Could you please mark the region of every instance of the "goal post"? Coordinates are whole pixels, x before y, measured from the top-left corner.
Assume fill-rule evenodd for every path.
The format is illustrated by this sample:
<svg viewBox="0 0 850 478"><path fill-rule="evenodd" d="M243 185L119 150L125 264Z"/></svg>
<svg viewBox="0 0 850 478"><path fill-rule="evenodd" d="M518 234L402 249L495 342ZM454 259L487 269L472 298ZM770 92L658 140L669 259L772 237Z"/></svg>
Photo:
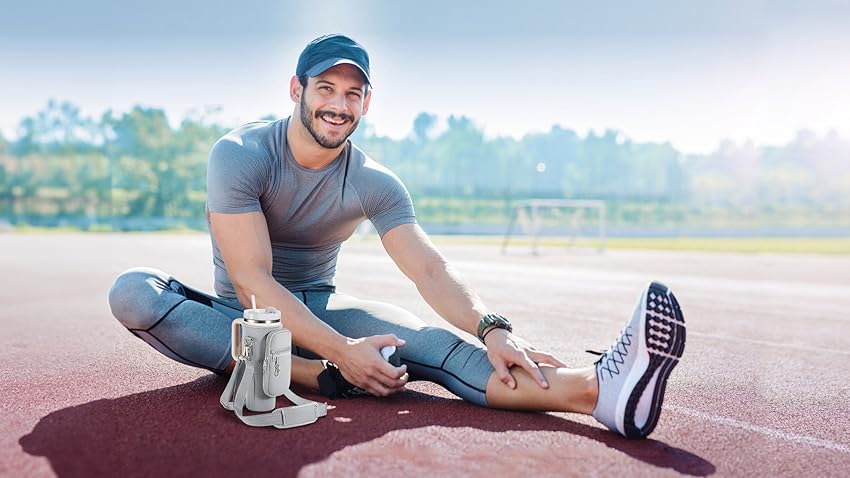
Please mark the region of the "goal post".
<svg viewBox="0 0 850 478"><path fill-rule="evenodd" d="M605 249L605 236L606 209L604 201L600 200L535 199L528 199L513 202L512 206L513 210L510 222L502 246L502 254L506 253L507 248L516 225L519 224L523 234L531 237L532 254L537 255L540 237L542 233L547 212L558 219L562 217L564 212L569 212L569 246L572 247L581 232L582 221L584 220L586 210L596 214L598 223L596 228L598 245L597 249L601 254Z"/></svg>

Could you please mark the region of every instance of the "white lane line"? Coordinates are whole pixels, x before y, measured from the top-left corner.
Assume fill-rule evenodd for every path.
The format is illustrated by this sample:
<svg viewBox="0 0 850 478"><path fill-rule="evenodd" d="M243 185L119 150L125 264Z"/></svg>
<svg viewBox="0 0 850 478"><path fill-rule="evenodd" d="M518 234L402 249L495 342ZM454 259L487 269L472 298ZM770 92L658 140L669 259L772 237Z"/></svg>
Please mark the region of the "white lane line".
<svg viewBox="0 0 850 478"><path fill-rule="evenodd" d="M664 408L668 410L722 425L729 426L760 434L772 438L776 438L795 443L828 449L834 451L850 454L850 446L844 444L805 435L799 435L757 425L731 418L713 415L683 407L675 405L666 405Z"/></svg>

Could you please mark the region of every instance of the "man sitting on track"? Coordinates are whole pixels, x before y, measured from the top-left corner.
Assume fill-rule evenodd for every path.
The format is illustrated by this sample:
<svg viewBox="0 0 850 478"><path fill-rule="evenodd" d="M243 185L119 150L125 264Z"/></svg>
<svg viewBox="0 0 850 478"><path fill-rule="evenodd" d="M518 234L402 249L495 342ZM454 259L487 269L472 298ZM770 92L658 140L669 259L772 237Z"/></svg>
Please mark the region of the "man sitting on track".
<svg viewBox="0 0 850 478"><path fill-rule="evenodd" d="M293 336L292 382L334 398L364 391L381 397L400 391L409 379L435 381L471 403L494 408L589 413L610 429L627 437L647 437L657 423L669 374L683 353L685 338L684 318L671 291L655 282L645 289L618 340L591 366L574 370L513 334L509 320L491 312L446 261L417 224L410 197L400 179L347 140L367 112L372 94L368 54L362 46L343 35L328 35L310 42L301 54L288 91L295 105L292 116L278 121L248 123L222 137L213 147L209 157L207 214L215 261L215 298L193 289L164 272L144 267L121 273L109 293L110 310L125 327L161 352L178 361L222 373L230 368L230 323L256 295L260 306L278 307ZM445 328L427 326L420 318L394 305L360 299L335 291L334 276L340 246L364 219L369 219L379 232L384 248L405 275L412 280L427 303L448 322L478 337L482 345L470 343ZM400 366L385 362L378 350L390 344L399 348Z"/></svg>

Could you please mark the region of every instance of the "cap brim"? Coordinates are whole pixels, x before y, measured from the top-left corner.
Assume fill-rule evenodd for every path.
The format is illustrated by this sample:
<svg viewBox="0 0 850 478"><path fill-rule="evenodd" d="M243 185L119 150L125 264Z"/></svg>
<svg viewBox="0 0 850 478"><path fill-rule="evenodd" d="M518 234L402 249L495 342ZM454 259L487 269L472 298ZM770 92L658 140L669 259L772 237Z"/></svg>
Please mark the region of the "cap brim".
<svg viewBox="0 0 850 478"><path fill-rule="evenodd" d="M311 77L315 77L323 73L333 67L342 64L349 64L358 68L361 72L366 80L366 83L370 86L372 86L369 76L361 66L352 60L345 58L333 58L322 61L306 71L306 74Z"/></svg>

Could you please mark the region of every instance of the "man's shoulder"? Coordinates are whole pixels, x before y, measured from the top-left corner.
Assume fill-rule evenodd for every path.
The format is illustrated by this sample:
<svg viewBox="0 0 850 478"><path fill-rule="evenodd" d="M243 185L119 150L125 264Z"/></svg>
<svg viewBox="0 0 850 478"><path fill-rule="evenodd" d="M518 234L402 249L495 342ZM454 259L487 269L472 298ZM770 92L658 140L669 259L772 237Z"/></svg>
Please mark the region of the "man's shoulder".
<svg viewBox="0 0 850 478"><path fill-rule="evenodd" d="M373 159L361 149L353 143L351 143L351 156L352 178L368 182L371 187L377 184L395 183L401 182L397 175L384 165Z"/></svg>
<svg viewBox="0 0 850 478"><path fill-rule="evenodd" d="M268 152L275 137L275 133L279 125L279 121L254 121L242 125L230 131L217 140L212 149L211 158L218 156L232 157L237 156L261 159L268 157Z"/></svg>
<svg viewBox="0 0 850 478"><path fill-rule="evenodd" d="M415 217L410 196L401 179L388 168L371 158L358 148L352 145L352 162L356 168L356 172L350 176L352 185L360 202L363 211L372 222L378 232L382 235L397 225L415 222Z"/></svg>

